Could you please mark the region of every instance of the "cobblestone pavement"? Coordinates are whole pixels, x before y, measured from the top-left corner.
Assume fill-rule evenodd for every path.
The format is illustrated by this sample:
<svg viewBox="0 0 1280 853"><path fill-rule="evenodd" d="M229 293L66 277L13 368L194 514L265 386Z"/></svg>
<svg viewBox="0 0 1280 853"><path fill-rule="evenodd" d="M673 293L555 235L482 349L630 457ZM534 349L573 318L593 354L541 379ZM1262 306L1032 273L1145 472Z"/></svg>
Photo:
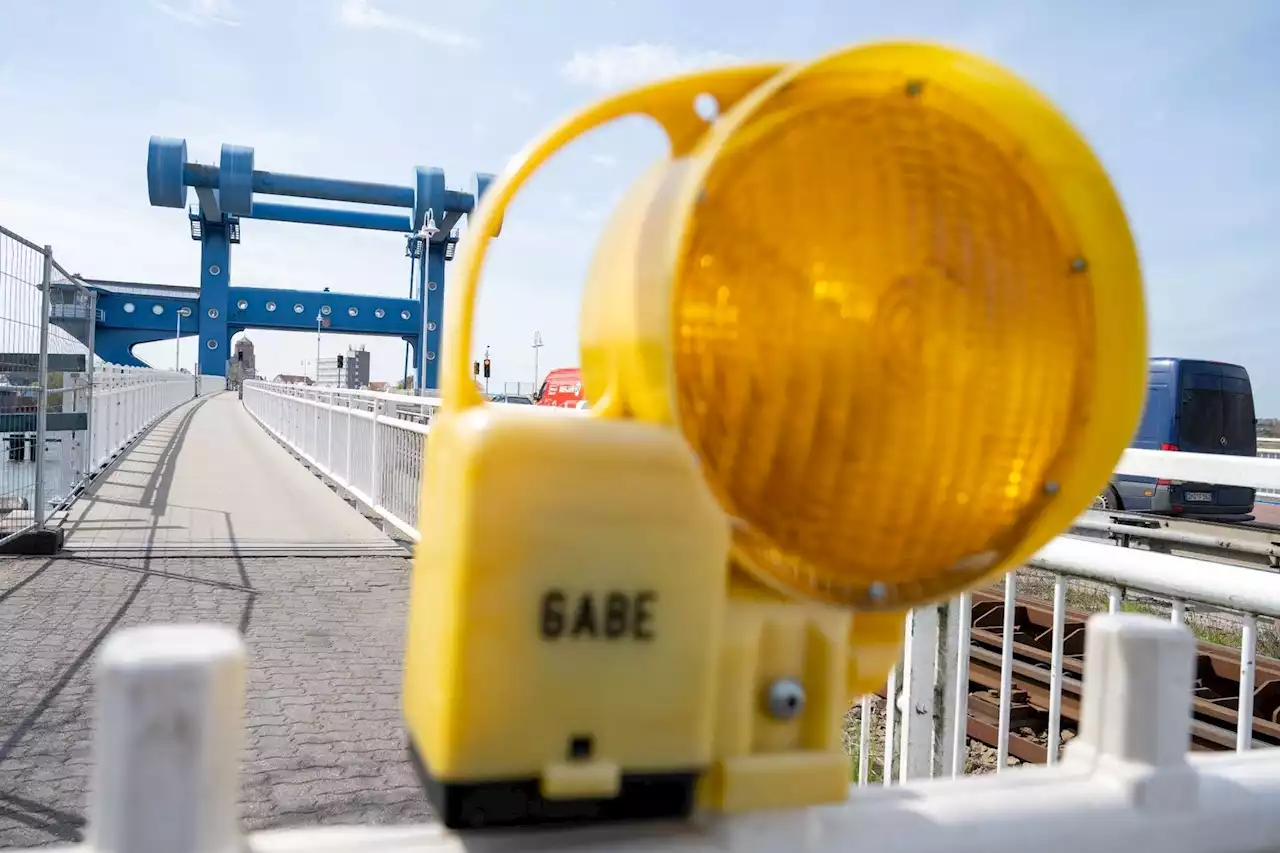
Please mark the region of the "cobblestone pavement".
<svg viewBox="0 0 1280 853"><path fill-rule="evenodd" d="M141 559L0 559L0 847L37 845L79 839L84 832L92 724L92 674L96 650L110 631L149 622L216 621L241 627L250 654L241 801L247 829L330 823L395 823L426 819L431 814L406 761L398 693L410 561L402 558L225 558Z"/></svg>

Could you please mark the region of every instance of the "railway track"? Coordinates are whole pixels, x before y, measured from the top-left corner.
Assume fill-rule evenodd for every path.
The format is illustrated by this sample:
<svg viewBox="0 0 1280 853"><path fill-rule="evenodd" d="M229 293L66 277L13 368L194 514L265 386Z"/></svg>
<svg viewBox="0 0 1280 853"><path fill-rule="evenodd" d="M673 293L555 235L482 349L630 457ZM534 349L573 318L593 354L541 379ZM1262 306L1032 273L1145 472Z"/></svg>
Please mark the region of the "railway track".
<svg viewBox="0 0 1280 853"><path fill-rule="evenodd" d="M1048 757L1045 736L1048 726L1053 615L1052 605L1037 599L1019 598L1016 603L1009 747L1009 754L1024 762L1045 763ZM1002 594L978 590L972 594L972 642L970 651L968 736L991 747L998 746L999 697L1004 606ZM1200 641L1198 647L1193 700L1192 748L1198 750L1231 750L1235 749L1240 660L1240 651L1235 648ZM1069 610L1065 613L1061 721L1062 731L1073 732L1079 720L1087 612ZM1252 726L1253 746L1280 746L1280 660L1258 656L1255 667L1255 693Z"/></svg>

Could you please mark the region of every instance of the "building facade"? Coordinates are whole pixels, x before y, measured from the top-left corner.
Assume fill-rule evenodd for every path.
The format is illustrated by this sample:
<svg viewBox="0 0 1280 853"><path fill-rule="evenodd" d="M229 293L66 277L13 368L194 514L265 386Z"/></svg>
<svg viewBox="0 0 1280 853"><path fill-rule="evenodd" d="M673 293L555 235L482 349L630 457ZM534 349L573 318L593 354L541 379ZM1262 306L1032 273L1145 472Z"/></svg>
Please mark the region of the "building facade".
<svg viewBox="0 0 1280 853"><path fill-rule="evenodd" d="M256 361L253 342L246 337L241 337L235 342L231 358L233 362L238 363L243 371L245 378L256 378Z"/></svg>
<svg viewBox="0 0 1280 853"><path fill-rule="evenodd" d="M371 363L370 354L363 346L358 349L350 348L342 357L342 367L338 366L339 356L320 358L317 373L317 384L321 386L354 389L366 388L369 384Z"/></svg>

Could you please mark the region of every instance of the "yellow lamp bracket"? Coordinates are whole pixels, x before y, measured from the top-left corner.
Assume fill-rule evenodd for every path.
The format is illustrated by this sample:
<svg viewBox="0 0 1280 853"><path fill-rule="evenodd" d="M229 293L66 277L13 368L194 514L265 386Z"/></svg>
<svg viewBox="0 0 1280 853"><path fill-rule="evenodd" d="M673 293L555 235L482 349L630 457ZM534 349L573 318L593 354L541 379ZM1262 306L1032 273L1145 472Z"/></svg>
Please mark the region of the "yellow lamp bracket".
<svg viewBox="0 0 1280 853"><path fill-rule="evenodd" d="M482 199L458 256L459 276L447 295L442 401L427 438L406 648L404 707L413 758L438 815L451 828L679 817L698 807L732 812L843 800L850 774L839 731L851 697L877 689L898 657L904 611L970 587L1028 556L1068 525L1107 478L1139 416L1146 363L1140 274L1126 220L1104 171L1063 117L1020 80L983 60L935 45L889 44L844 50L810 63L730 68L693 74L612 96L569 118L523 150ZM467 375L478 281L489 242L522 184L570 140L613 120L642 113L667 130L671 153L636 181L599 240L584 299L581 329L583 381L595 407L585 414L485 403ZM719 109L710 121L694 105L710 96Z"/></svg>

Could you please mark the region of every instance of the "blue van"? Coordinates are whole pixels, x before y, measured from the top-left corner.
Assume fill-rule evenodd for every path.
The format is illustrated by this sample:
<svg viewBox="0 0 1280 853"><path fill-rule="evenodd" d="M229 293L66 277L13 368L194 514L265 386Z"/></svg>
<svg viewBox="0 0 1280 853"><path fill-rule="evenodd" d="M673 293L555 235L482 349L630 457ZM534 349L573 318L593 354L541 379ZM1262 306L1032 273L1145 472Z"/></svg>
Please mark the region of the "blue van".
<svg viewBox="0 0 1280 853"><path fill-rule="evenodd" d="M1256 421L1251 384L1247 371L1241 366L1216 362L1173 358L1154 358L1150 360L1147 398L1141 423L1131 447L1143 449L1248 456L1256 456ZM1093 509L1164 513L1178 515L1239 515L1252 513L1256 492L1251 488L1118 475L1114 475L1110 484L1094 501Z"/></svg>

